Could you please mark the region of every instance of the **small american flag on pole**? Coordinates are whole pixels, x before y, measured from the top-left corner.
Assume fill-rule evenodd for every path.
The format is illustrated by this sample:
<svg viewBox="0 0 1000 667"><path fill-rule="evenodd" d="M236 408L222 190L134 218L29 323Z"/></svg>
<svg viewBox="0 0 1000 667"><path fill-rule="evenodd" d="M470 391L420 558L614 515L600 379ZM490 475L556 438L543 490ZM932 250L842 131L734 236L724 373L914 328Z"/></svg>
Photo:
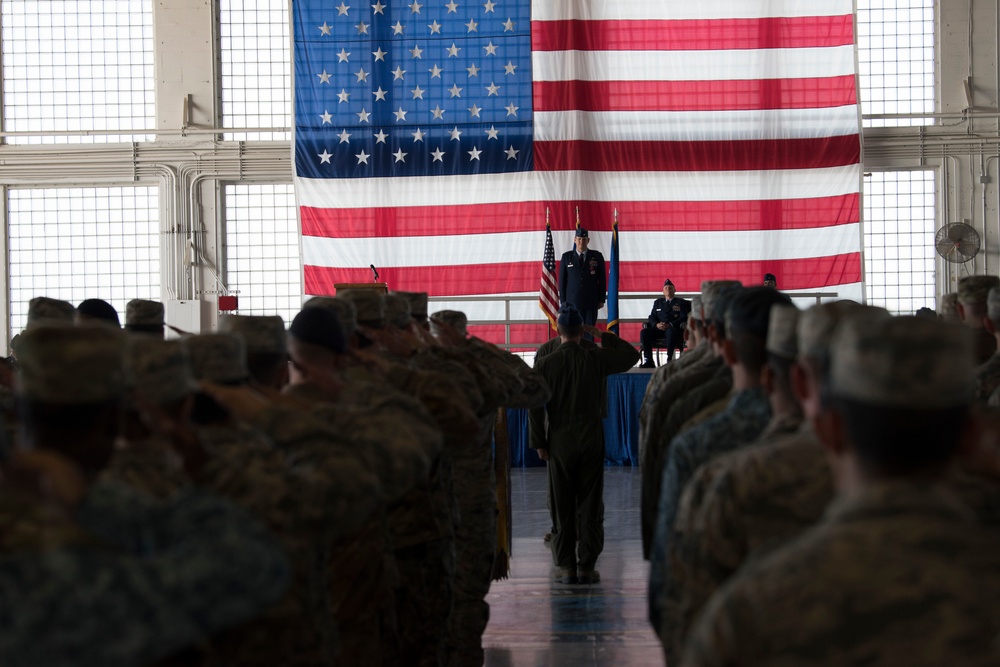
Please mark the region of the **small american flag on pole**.
<svg viewBox="0 0 1000 667"><path fill-rule="evenodd" d="M553 330L557 330L557 316L559 308L558 283L555 268L556 268L554 247L549 219L549 212L547 208L546 213L546 238L543 258L539 304L541 309L548 319Z"/></svg>

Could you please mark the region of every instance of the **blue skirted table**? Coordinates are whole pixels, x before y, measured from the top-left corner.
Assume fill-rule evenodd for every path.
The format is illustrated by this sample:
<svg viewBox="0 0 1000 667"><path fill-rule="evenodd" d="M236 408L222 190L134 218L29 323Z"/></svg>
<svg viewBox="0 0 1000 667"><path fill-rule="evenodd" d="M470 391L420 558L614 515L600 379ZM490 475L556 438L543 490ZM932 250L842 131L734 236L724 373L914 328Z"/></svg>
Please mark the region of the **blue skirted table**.
<svg viewBox="0 0 1000 667"><path fill-rule="evenodd" d="M604 428L606 451L606 464L614 466L639 466L638 443L638 415L651 372L643 370L635 370L627 373L609 376L607 381L608 415L604 420ZM528 410L508 409L507 414L512 467L532 467L545 465L529 447Z"/></svg>

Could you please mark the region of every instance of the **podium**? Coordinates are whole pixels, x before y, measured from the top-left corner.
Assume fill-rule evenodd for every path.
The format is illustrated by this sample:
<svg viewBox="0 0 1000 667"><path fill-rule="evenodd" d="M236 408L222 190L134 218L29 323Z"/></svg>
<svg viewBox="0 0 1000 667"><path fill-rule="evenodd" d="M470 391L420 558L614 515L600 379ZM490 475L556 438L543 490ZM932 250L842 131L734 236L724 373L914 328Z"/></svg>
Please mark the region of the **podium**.
<svg viewBox="0 0 1000 667"><path fill-rule="evenodd" d="M335 291L336 292L343 290L372 290L384 294L388 293L387 284L383 282L374 282L372 283L339 283L334 285Z"/></svg>

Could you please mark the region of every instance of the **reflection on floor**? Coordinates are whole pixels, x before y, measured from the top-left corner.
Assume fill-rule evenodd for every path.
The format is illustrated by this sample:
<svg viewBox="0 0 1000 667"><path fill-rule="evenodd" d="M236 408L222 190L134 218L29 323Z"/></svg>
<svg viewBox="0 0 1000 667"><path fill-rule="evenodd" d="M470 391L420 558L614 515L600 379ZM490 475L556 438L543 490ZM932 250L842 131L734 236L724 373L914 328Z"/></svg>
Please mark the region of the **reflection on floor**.
<svg viewBox="0 0 1000 667"><path fill-rule="evenodd" d="M512 471L514 539L511 580L493 583L488 601L491 606L491 620L484 637L487 667L563 667L662 666L664 662L659 644L647 621L646 592L648 565L642 558L639 534L640 471L628 468L608 468L605 477L605 549L596 566L602 576L601 583L591 586L551 584L549 576L552 566L550 551L542 539L550 525L546 502L547 480L545 468Z"/></svg>

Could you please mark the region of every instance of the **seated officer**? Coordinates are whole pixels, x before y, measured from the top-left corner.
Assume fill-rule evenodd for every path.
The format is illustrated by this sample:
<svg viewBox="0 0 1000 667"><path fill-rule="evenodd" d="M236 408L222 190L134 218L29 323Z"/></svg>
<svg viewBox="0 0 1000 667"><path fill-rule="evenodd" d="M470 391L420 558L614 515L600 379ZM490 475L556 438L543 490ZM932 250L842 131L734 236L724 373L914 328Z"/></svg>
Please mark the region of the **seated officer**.
<svg viewBox="0 0 1000 667"><path fill-rule="evenodd" d="M652 357L652 347L654 343L666 344L668 352L668 360L673 358L674 350L683 349L683 331L690 308L690 302L675 296L676 291L672 282L668 279L664 282L663 291L664 296L655 300L645 328L641 331L640 338L644 361L641 368L651 368L655 367Z"/></svg>

